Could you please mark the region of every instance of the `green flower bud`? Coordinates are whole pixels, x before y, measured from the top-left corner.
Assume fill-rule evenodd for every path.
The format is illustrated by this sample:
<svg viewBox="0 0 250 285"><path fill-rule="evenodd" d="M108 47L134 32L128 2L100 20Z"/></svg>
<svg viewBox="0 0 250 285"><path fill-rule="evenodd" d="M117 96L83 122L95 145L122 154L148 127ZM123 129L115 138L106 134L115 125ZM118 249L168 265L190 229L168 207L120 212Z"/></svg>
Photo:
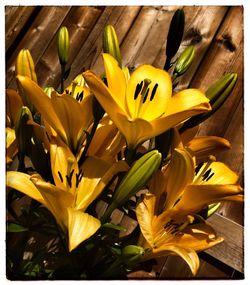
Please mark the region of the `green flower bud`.
<svg viewBox="0 0 250 285"><path fill-rule="evenodd" d="M18 112L16 119L15 126L15 131L18 148L19 152L25 155L29 149L30 148L32 133L32 126L27 124L28 120L32 120L32 115L28 107L24 106L22 106Z"/></svg>
<svg viewBox="0 0 250 285"><path fill-rule="evenodd" d="M51 97L51 93L56 90L54 88L50 86L46 86L43 90L48 96L49 97Z"/></svg>
<svg viewBox="0 0 250 285"><path fill-rule="evenodd" d="M22 49L19 53L16 60L15 69L16 76L20 75L28 77L32 80L37 83L37 77L36 75L34 62L32 57L28 49ZM28 106L32 113L35 113L35 109L33 105L29 99L25 94L22 87L17 80L17 85L19 93L25 106Z"/></svg>
<svg viewBox="0 0 250 285"><path fill-rule="evenodd" d="M29 78L37 83L37 77L36 75L34 62L29 50L27 49L22 49L19 53L17 57L15 67L15 71L16 75L20 75L29 77Z"/></svg>
<svg viewBox="0 0 250 285"><path fill-rule="evenodd" d="M104 53L108 53L114 57L117 61L118 62L120 67L122 67L122 63L120 50L118 41L116 33L114 27L111 25L107 25L104 30L103 37L103 49Z"/></svg>
<svg viewBox="0 0 250 285"><path fill-rule="evenodd" d="M122 249L122 256L123 262L127 265L132 265L138 262L144 254L145 252L143 248L139 246L133 245L128 245Z"/></svg>
<svg viewBox="0 0 250 285"><path fill-rule="evenodd" d="M144 155L135 162L133 164L122 180L115 192L113 197L113 201L110 205L102 218L103 222L109 217L113 210L122 205L131 197L137 193L142 187L146 185L146 184L153 174L159 167L161 162L161 154L156 150L152 150Z"/></svg>
<svg viewBox="0 0 250 285"><path fill-rule="evenodd" d="M185 19L185 15L183 10L182 9L178 9L175 13L171 21L170 26L167 37L167 41L166 52L167 59L164 68L164 70L168 70L170 68L171 64L170 62L171 60L177 52L181 43L184 31Z"/></svg>
<svg viewBox="0 0 250 285"><path fill-rule="evenodd" d="M218 209L220 207L221 203L212 203L214 204L210 204L208 207L207 212L207 218L208 218L214 214Z"/></svg>
<svg viewBox="0 0 250 285"><path fill-rule="evenodd" d="M58 53L59 58L61 66L62 65L66 65L67 61L68 61L69 53L69 36L68 29L64 26L60 28L58 35L57 43Z"/></svg>
<svg viewBox="0 0 250 285"><path fill-rule="evenodd" d="M195 126L201 123L207 119L219 109L230 95L236 83L237 79L237 74L235 73L230 73L232 74L227 74L217 81L210 86L205 93L206 95L210 100L210 102L212 110L203 114L200 114L193 117L186 121L180 130L182 132L187 129Z"/></svg>
<svg viewBox="0 0 250 285"><path fill-rule="evenodd" d="M178 77L179 76L185 73L192 63L195 55L195 50L194 46L191 45L185 49L177 60L176 65L174 71L174 75L175 73Z"/></svg>

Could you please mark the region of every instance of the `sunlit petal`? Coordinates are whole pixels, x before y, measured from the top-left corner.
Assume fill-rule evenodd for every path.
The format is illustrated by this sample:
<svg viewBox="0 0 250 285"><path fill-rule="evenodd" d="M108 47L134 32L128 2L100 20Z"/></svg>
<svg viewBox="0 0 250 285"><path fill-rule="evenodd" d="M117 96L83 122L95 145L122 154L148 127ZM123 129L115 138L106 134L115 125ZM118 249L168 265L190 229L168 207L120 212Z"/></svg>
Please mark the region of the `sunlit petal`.
<svg viewBox="0 0 250 285"><path fill-rule="evenodd" d="M206 184L202 185L191 185L187 186L179 202L175 206L173 210L174 215L183 215L192 213L197 212L206 206L213 203L218 202L222 200L230 200L234 196L238 196L238 195L242 196L244 190L238 185L219 185Z"/></svg>
<svg viewBox="0 0 250 285"><path fill-rule="evenodd" d="M166 209L172 208L177 200L179 199L186 186L192 182L194 175L194 163L192 158L188 152L184 150L179 149L175 149L168 170L166 179L167 181L166 185L167 197L165 208Z"/></svg>
<svg viewBox="0 0 250 285"><path fill-rule="evenodd" d="M141 118L150 121L163 115L168 105L168 102L171 97L172 93L172 84L171 79L168 73L163 70L155 68L149 65L142 65L133 72L128 82L126 98L129 111L132 118ZM144 80L149 80L148 91L143 94L143 86L145 85ZM136 95L136 89L139 84L143 84L140 93Z"/></svg>
<svg viewBox="0 0 250 285"><path fill-rule="evenodd" d="M67 208L68 218L68 225L69 247L69 251L71 251L76 248L79 244L93 235L99 228L101 224L99 220L88 214L71 208Z"/></svg>
<svg viewBox="0 0 250 285"><path fill-rule="evenodd" d="M36 187L31 181L30 179L30 175L21 172L13 171L8 171L6 177L6 184L7 186L17 190L37 201L47 206L47 203Z"/></svg>

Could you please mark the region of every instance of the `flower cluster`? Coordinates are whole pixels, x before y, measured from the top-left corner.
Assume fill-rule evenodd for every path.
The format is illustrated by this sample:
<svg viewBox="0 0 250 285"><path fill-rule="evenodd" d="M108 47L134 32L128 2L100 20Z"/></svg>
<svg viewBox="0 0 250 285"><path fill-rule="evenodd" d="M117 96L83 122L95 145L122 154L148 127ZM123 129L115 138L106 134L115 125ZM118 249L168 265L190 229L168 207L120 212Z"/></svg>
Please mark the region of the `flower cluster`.
<svg viewBox="0 0 250 285"><path fill-rule="evenodd" d="M234 87L237 78L237 74L227 74L216 82L205 92L192 88L175 92L176 79L187 71L193 60L195 53L194 46L187 47L177 60L174 68L171 60L178 51L184 28L184 12L178 9L173 18L169 30L166 54L167 59L163 70L146 64L140 66L132 73L123 65L115 29L110 25L105 28L103 42L104 73L101 77L90 70L76 76L70 85L64 89L65 69L70 51L68 29L63 26L58 35L58 53L62 71L60 91L48 86L43 88L39 86L32 57L28 49L21 50L16 61L16 74L18 90L7 89L6 153L9 218L7 232L11 235L26 231L32 236L36 224L53 240L53 246L47 245L43 249L41 258L22 261L22 266L18 270L9 253L9 271L15 276L58 279L63 278L84 279L123 278L132 270L142 269L154 258L171 254L179 255L187 262L193 274L197 272L199 265L198 253L223 241L205 220L217 210L222 200L243 201L243 190L237 183L238 176L223 163L215 160L216 153L230 148L230 143L225 139L213 136L196 136L199 125L219 109ZM129 232L115 220L117 210L133 218L135 225ZM21 193L31 198L25 212L18 216L13 207L14 202L22 197Z"/></svg>

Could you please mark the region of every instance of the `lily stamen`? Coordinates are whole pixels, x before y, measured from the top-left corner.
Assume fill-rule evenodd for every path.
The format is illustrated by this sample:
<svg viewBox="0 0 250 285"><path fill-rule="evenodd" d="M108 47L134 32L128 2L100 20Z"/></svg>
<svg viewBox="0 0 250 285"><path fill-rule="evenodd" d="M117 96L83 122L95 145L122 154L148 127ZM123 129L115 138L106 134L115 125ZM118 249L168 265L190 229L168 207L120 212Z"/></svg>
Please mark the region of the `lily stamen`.
<svg viewBox="0 0 250 285"><path fill-rule="evenodd" d="M216 160L214 156L210 156L209 159L209 161L205 163L204 169L200 171L201 167L200 168L196 175L195 180L194 178L193 184L201 184L203 180L204 181L207 177L208 178L207 174L208 176L210 173L209 169L212 162L214 162ZM205 173L209 172L208 173L208 174ZM198 166L199 168L199 165ZM202 173L199 173L200 172Z"/></svg>
<svg viewBox="0 0 250 285"><path fill-rule="evenodd" d="M142 81L136 85L136 89L134 95L134 100L136 100L138 96L139 95L143 85L143 81Z"/></svg>
<svg viewBox="0 0 250 285"><path fill-rule="evenodd" d="M153 100L156 93L156 91L158 87L158 83L156 83L153 88L150 98L150 102L151 101Z"/></svg>

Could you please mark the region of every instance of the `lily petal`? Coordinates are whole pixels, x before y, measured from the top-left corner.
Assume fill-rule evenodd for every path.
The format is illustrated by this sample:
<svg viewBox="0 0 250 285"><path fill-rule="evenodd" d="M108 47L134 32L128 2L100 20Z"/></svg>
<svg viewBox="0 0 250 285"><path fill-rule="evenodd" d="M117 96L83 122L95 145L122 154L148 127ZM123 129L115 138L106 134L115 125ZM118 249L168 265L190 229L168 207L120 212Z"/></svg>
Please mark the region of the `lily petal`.
<svg viewBox="0 0 250 285"><path fill-rule="evenodd" d="M120 161L112 165L112 163L95 157L88 157L82 166L83 177L79 185L77 192L76 209L85 211L88 206L91 203L98 197L105 187L113 177L115 175L119 172L127 171L129 167L124 161Z"/></svg>
<svg viewBox="0 0 250 285"><path fill-rule="evenodd" d="M6 177L6 184L7 186L17 190L37 201L41 203L47 207L47 203L36 187L32 182L30 179L30 175L21 172L13 171L8 171Z"/></svg>
<svg viewBox="0 0 250 285"><path fill-rule="evenodd" d="M181 234L175 236L173 241L169 241L170 243L174 241L174 243L180 246L187 247L192 249L196 251L203 251L217 244L222 242L224 239L221 237L217 237L215 232L213 228L208 225L204 223L199 223L201 224L193 224L187 227L183 230Z"/></svg>
<svg viewBox="0 0 250 285"><path fill-rule="evenodd" d="M153 258L165 256L174 254L175 255L179 255L188 264L193 275L196 275L197 271L199 267L199 258L197 254L194 250L177 245L173 244L167 244L163 246L153 250L153 252L146 253L144 256L143 260L147 260Z"/></svg>
<svg viewBox="0 0 250 285"><path fill-rule="evenodd" d="M149 65L140 65L132 74L128 82L126 97L128 108L131 118L141 118L145 120L150 121L161 116L165 111L167 107L172 94L172 82L169 74L165 71L154 67ZM143 80L149 80L149 83L147 95L145 94L138 94L136 99L135 92L139 84L145 84ZM143 86L141 89L143 90Z"/></svg>
<svg viewBox="0 0 250 285"><path fill-rule="evenodd" d="M191 153L192 154L198 158L203 158L216 153L220 151L227 150L231 148L229 141L223 138L214 136L199 136L201 137L196 137L194 138L186 144L186 146Z"/></svg>
<svg viewBox="0 0 250 285"><path fill-rule="evenodd" d="M120 68L118 63L110 54L104 53L103 56L104 63L105 73L107 77L108 87L112 94L113 98L117 104L121 109L125 111L125 107L126 103L125 101L126 89L126 79L124 73L121 68Z"/></svg>
<svg viewBox="0 0 250 285"><path fill-rule="evenodd" d="M90 237L98 230L101 225L100 221L92 216L86 213L81 212L81 211L70 208L67 209L68 215L68 225L69 247L69 251L71 251L76 248L79 244Z"/></svg>
<svg viewBox="0 0 250 285"><path fill-rule="evenodd" d="M209 101L204 94L200 91L196 89L186 89L176 94L169 100L167 110L166 108L165 114L161 117L154 120L150 123L153 125L154 131L153 136L157 135L177 125L187 119L195 115L211 110L211 105L210 107Z"/></svg>
<svg viewBox="0 0 250 285"><path fill-rule="evenodd" d="M194 162L192 158L188 152L184 150L179 149L175 149L174 154L173 152L173 157L169 166L167 174L167 185L166 183L167 198L165 208L165 210L172 208L181 195L186 186L192 182L194 175Z"/></svg>
<svg viewBox="0 0 250 285"><path fill-rule="evenodd" d="M31 180L39 191L46 203L47 208L49 209L56 219L59 225L65 230L67 226L67 213L66 208L72 206L74 201L74 196L70 193L63 190L51 184L36 178L37 177L31 176Z"/></svg>
<svg viewBox="0 0 250 285"><path fill-rule="evenodd" d="M187 186L179 202L174 206L173 210L174 216L177 215L177 216L181 215L190 214L198 211L210 204L224 200L229 200L235 196L242 196L244 190L238 185L216 185L205 184L201 185L191 185Z"/></svg>
<svg viewBox="0 0 250 285"><path fill-rule="evenodd" d="M154 195L150 194L145 194L143 197L142 201L137 204L136 209L136 214L138 222L140 226L141 231L144 237L150 246L153 247L154 243L154 237L155 235L152 223L154 216L155 208L156 198Z"/></svg>
<svg viewBox="0 0 250 285"><path fill-rule="evenodd" d="M62 137L65 142L67 142L67 139L66 134L64 130L64 127L58 117L53 107L50 99L38 85L33 81L30 78L18 75L17 78L18 81L22 87L26 95L38 111L42 114L43 118L47 121L58 134Z"/></svg>
<svg viewBox="0 0 250 285"><path fill-rule="evenodd" d="M56 186L66 191L68 190L73 194L75 193L76 189L76 173L78 173L78 164L76 159L72 153L67 145L61 140L57 137L56 139L54 136L51 140L50 146L50 150L51 166L54 182L55 182ZM71 185L69 185L67 180L66 177L72 176L69 174L73 171L72 177L71 177L70 182L71 180Z"/></svg>

